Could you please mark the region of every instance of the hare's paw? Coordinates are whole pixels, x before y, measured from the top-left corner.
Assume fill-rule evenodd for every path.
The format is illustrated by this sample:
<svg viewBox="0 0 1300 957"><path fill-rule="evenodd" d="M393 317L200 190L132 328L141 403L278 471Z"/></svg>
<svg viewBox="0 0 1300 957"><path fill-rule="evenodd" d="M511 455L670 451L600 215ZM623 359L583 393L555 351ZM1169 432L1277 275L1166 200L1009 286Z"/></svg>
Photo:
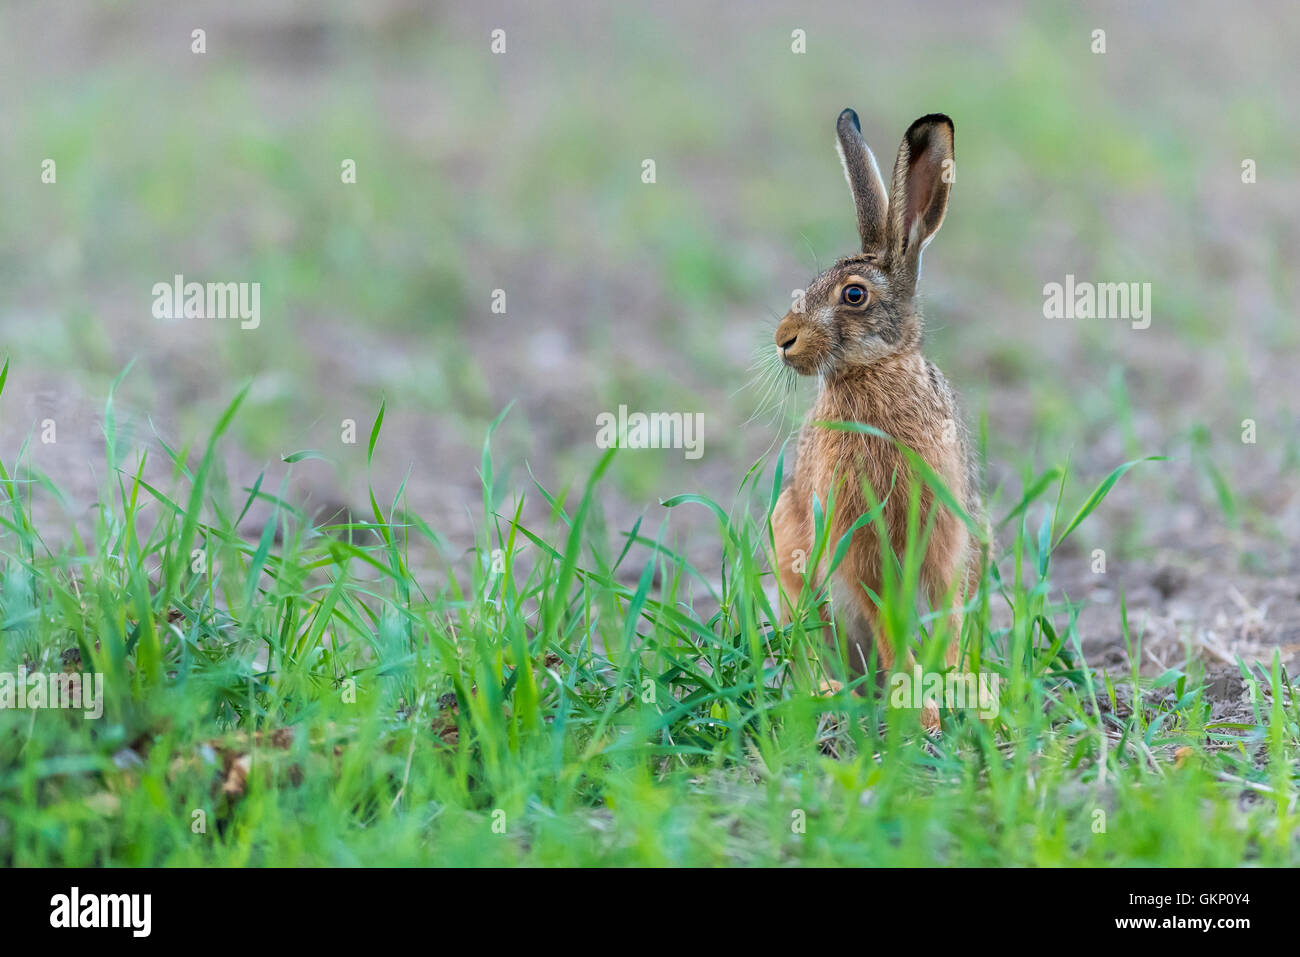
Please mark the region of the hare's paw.
<svg viewBox="0 0 1300 957"><path fill-rule="evenodd" d="M926 732L932 735L940 735L942 731L938 706L934 701L926 701L923 706L921 716L921 723Z"/></svg>

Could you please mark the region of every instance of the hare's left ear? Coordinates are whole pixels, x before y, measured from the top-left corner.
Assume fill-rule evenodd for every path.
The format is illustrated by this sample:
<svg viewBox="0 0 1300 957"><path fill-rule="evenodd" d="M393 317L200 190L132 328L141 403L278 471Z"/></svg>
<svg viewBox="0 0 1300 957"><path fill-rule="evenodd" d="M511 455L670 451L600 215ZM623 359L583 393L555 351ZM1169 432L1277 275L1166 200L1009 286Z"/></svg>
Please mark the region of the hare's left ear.
<svg viewBox="0 0 1300 957"><path fill-rule="evenodd" d="M837 119L837 147L855 204L858 227L863 252L877 254L883 251L885 237L888 200L885 193L884 184L874 156L865 141L860 129L859 118L853 109L844 109Z"/></svg>
<svg viewBox="0 0 1300 957"><path fill-rule="evenodd" d="M951 183L954 177L954 128L951 118L942 114L931 114L916 120L908 129L900 146L893 175L886 240L886 249L892 271L906 281L914 282L919 275L921 252L941 226L946 211Z"/></svg>

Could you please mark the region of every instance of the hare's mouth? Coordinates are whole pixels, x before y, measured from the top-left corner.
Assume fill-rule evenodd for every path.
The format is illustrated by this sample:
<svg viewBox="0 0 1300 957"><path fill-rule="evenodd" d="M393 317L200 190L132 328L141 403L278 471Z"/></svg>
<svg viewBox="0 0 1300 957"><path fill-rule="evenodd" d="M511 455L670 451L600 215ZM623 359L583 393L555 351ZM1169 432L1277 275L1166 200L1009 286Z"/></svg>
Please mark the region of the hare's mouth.
<svg viewBox="0 0 1300 957"><path fill-rule="evenodd" d="M812 351L805 348L796 341L788 341L787 343L777 345L777 351L783 364L802 375L812 375L817 371L818 362Z"/></svg>

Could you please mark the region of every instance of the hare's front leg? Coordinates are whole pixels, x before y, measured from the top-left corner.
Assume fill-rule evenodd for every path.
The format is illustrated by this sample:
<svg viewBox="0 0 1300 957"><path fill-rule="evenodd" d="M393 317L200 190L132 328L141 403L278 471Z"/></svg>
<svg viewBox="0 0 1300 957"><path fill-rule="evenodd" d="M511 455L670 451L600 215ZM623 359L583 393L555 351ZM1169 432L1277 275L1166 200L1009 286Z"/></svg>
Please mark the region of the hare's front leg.
<svg viewBox="0 0 1300 957"><path fill-rule="evenodd" d="M772 514L775 556L778 578L781 620L784 625L792 621L803 586L802 562L806 562L812 549L811 528L797 502L792 489L788 487L780 495Z"/></svg>
<svg viewBox="0 0 1300 957"><path fill-rule="evenodd" d="M970 534L965 524L945 509L937 518L921 571L922 579L932 608L936 610L947 607L947 640L945 658L948 665L955 666L959 663L963 621L962 610L966 599L965 589L970 587L971 547Z"/></svg>
<svg viewBox="0 0 1300 957"><path fill-rule="evenodd" d="M850 642L850 653L859 659L853 663L867 672L868 641L874 640L880 672L887 673L893 670L895 659L895 646L894 638L884 624L874 603L863 586L868 585L879 591L878 573L875 568L862 562L862 558L869 550L850 550L848 560L843 567L845 577L850 584L848 598L852 602L856 627L837 614L837 621L844 621ZM923 701L920 719L923 728L934 735L941 732L939 708L936 702L928 698ZM910 676L914 673L915 659L909 648L904 653L902 672Z"/></svg>
<svg viewBox="0 0 1300 957"><path fill-rule="evenodd" d="M860 609L868 622L877 648L881 670L886 673L892 671L895 657L893 639L883 625L874 605L864 592ZM937 702L929 698L923 700L920 718L922 727L931 734L941 733L940 713ZM904 652L903 673L910 675L914 674L915 659L910 649ZM866 654L860 650L858 654Z"/></svg>
<svg viewBox="0 0 1300 957"><path fill-rule="evenodd" d="M772 521L781 618L782 624L788 624L793 620L804 585L804 570L812 550L812 527L791 489L787 487L780 496L772 514ZM822 677L817 685L820 693L835 693L842 689L842 683L833 679ZM823 622L830 623L829 608L823 607L820 612ZM810 585L815 588L815 581L810 580Z"/></svg>

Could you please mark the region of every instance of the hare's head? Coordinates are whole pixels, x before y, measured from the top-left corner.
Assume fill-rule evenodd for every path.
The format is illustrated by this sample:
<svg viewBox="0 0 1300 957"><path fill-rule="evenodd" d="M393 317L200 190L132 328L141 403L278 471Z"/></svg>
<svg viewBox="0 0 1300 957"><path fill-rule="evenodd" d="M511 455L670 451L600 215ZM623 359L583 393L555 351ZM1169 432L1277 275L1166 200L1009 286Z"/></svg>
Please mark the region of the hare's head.
<svg viewBox="0 0 1300 957"><path fill-rule="evenodd" d="M920 346L921 322L913 303L923 250L938 230L944 218L953 175L954 127L948 116L932 113L913 122L899 147L888 198L876 161L861 133L857 113L846 108L837 121L838 147L856 208L862 253L839 260L809 283L803 298L780 322L774 338L782 360L799 374L828 376Z"/></svg>

